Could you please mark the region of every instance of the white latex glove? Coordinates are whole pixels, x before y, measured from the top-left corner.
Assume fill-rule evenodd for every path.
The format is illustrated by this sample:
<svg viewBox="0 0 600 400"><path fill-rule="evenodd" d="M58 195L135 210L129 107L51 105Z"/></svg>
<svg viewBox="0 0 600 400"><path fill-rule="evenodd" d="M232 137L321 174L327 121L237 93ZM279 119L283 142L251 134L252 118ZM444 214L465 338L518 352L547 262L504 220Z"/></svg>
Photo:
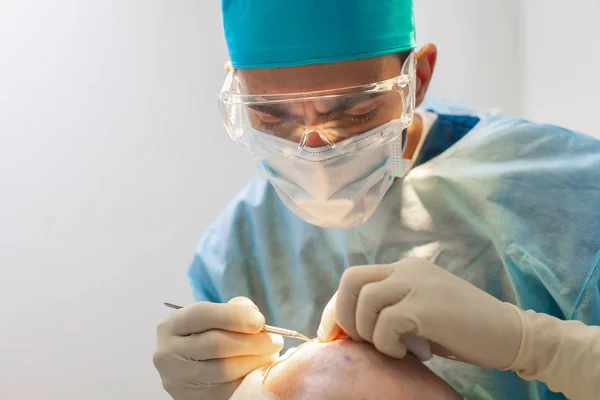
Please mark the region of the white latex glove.
<svg viewBox="0 0 600 400"><path fill-rule="evenodd" d="M486 367L506 368L516 359L522 336L522 319L514 307L501 301L432 263L418 259L407 259L393 264L352 267L346 270L342 276L336 299L325 309L319 330L320 341L331 341L342 329L354 340L362 340L372 343L381 352L396 358L403 358L408 350L406 344L401 338L408 333L430 340L434 354Z"/></svg>
<svg viewBox="0 0 600 400"><path fill-rule="evenodd" d="M435 354L481 366L516 371L523 379L544 381L552 391L564 393L568 398L575 400L596 400L600 394L600 327L586 325L579 321L564 321L545 314L522 310L511 304L502 302L467 282L427 261L416 259L407 259L393 264L355 267L346 270L342 277L338 292L325 309L319 330L320 341L332 340L343 330L355 340L365 340L374 344L379 351L397 358L404 357L408 347L400 338L408 332L429 340Z"/></svg>
<svg viewBox="0 0 600 400"><path fill-rule="evenodd" d="M231 299L227 304L200 302L176 311L166 320L158 326L156 349L154 355L154 363L159 372L165 390L176 400L229 399L246 375L258 368L274 361L283 347L283 340L281 336L260 332L265 323L265 318L251 300L243 297Z"/></svg>
<svg viewBox="0 0 600 400"><path fill-rule="evenodd" d="M335 310L337 299L337 291L325 307L322 318L322 321L318 331L318 338L320 342L327 342L339 337L344 337L348 336L335 322ZM401 344L405 346L407 351L413 354L420 360L424 362L430 360L433 356L430 342L426 339L411 333L407 333L399 337ZM355 340L361 341L363 338L355 338Z"/></svg>
<svg viewBox="0 0 600 400"><path fill-rule="evenodd" d="M579 321L564 321L548 315L529 311L519 311L523 319L523 335L520 350L516 360L507 368L516 372L524 379L541 381L546 383L551 390L562 393L571 400L596 400L600 398L600 326L588 326Z"/></svg>

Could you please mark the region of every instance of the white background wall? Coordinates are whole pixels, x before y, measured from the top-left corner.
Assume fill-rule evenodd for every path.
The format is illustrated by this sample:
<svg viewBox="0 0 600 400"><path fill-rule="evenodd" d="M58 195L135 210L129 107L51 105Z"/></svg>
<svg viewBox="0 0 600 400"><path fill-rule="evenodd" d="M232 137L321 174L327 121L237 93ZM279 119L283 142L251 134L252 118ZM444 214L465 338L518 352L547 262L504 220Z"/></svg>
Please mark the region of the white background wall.
<svg viewBox="0 0 600 400"><path fill-rule="evenodd" d="M170 312L160 305L164 300L183 303L192 301L185 274L197 239L226 203L253 175L250 158L229 140L221 126L215 100L223 78L222 63L226 59L218 1L180 0L105 0L101 2L68 1L0 0L0 383L0 399L166 399L151 362L156 324ZM593 45L582 46L582 14L592 23L598 13L597 2L579 6L577 12L564 9L565 3L529 0L521 15L518 1L422 0L416 2L420 44L430 40L440 45L440 58L432 93L481 106L499 106L511 114L529 114L536 118L591 128L592 104L597 104L598 64L592 37L600 37L600 28L583 38ZM543 34L541 29L561 29L566 14L570 38ZM561 91L549 90L548 81L561 86Z"/></svg>
<svg viewBox="0 0 600 400"><path fill-rule="evenodd" d="M430 0L416 0L415 11L418 44L423 45L430 42L437 45L439 54L434 77L430 90L433 95L460 101L473 106L501 108L506 114L519 115L521 108L519 89L521 84L520 47L520 0L462 0L458 1Z"/></svg>
<svg viewBox="0 0 600 400"><path fill-rule="evenodd" d="M576 0L569 2L554 0L525 0L523 4L523 49L523 71L522 114L536 121L547 121L600 137L600 130L598 120L598 112L600 105L600 0Z"/></svg>
<svg viewBox="0 0 600 400"><path fill-rule="evenodd" d="M224 78L223 65L226 55L221 29L219 1L196 0L0 1L0 399L104 400L109 399L167 399L151 361L157 323L168 314L161 301L192 302L185 271L199 237L221 208L253 174L249 157L228 138L221 125L215 100Z"/></svg>

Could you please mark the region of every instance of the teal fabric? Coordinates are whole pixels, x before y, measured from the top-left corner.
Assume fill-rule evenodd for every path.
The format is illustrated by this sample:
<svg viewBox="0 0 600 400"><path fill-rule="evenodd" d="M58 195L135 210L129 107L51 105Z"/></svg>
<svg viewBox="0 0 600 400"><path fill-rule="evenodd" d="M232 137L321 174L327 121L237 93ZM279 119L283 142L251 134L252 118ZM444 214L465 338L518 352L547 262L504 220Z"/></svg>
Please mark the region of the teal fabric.
<svg viewBox="0 0 600 400"><path fill-rule="evenodd" d="M413 0L222 0L222 12L225 35L231 61L234 68L267 68L285 66L295 66L358 59L394 53L412 49L416 46Z"/></svg>
<svg viewBox="0 0 600 400"><path fill-rule="evenodd" d="M591 325L600 325L600 182L600 140L555 127L499 116L482 116L479 123L461 138L451 134L453 121L464 127L465 119L440 116L429 134L422 153L429 152L428 144L448 140L443 152L413 169L405 179L396 181L373 216L364 224L348 230L325 229L307 224L286 208L267 181L255 180L228 206L202 239L189 269L189 277L197 299L224 303L234 296L248 296L259 306L269 324L290 328L315 337L323 307L336 290L343 270L351 266L390 263L406 257L418 257L432 261L504 301L566 319L577 319ZM466 398L473 400L546 400L565 399L562 395L550 392L543 383L522 381L515 373L484 369L435 357L428 365ZM441 103L439 109L458 109ZM288 339L287 346L298 344Z"/></svg>

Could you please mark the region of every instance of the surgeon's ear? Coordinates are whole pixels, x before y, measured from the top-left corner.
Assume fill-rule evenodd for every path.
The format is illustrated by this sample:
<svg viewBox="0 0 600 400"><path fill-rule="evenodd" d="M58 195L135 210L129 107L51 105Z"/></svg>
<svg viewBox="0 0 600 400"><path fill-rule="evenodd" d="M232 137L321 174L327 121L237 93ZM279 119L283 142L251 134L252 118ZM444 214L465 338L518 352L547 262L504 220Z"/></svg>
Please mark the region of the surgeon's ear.
<svg viewBox="0 0 600 400"><path fill-rule="evenodd" d="M232 66L231 61L227 61L226 63L225 61L224 67L225 71L229 73L232 69Z"/></svg>
<svg viewBox="0 0 600 400"><path fill-rule="evenodd" d="M417 108L421 104L425 96L432 78L437 59L437 49L435 45L431 44L427 44L422 49L417 52L416 57L417 62L416 73L417 80L416 85L416 95L415 99Z"/></svg>

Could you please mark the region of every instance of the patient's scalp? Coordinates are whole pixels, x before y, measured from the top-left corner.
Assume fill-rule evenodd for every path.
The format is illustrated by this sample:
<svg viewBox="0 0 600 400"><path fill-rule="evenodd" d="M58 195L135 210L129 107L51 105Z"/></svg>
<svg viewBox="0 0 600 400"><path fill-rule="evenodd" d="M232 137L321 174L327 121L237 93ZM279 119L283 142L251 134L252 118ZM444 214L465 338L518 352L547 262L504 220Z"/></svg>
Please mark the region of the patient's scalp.
<svg viewBox="0 0 600 400"><path fill-rule="evenodd" d="M393 359L378 352L371 344L342 340L325 344L317 343L307 343L287 359L272 368L264 382L268 389L281 400L317 400L321 399L334 400L390 399L409 400L453 400L462 398L412 355L402 360Z"/></svg>

